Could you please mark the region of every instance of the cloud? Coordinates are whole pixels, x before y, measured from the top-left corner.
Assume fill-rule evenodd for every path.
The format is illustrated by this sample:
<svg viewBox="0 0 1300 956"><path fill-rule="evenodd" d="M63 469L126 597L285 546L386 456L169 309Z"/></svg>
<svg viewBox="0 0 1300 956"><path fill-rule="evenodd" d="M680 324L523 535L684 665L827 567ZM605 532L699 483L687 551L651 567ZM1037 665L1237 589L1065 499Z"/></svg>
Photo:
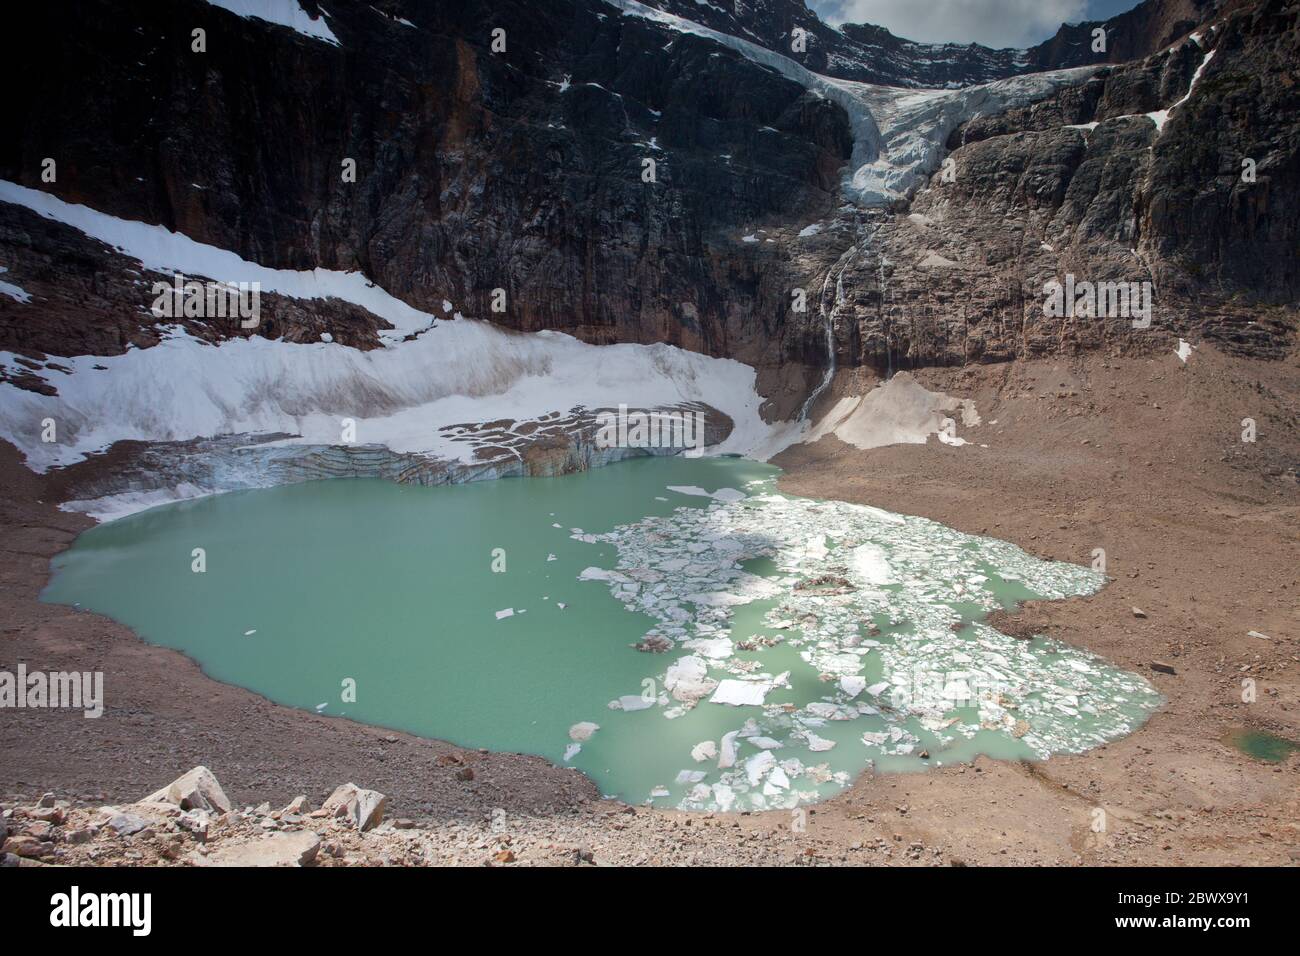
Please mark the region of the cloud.
<svg viewBox="0 0 1300 956"><path fill-rule="evenodd" d="M833 25L845 23L869 23L885 27L896 35L909 39L928 42L978 43L995 48L1031 46L1051 36L1063 22L1078 22L1086 18L1087 0L812 0L811 4L825 21Z"/></svg>

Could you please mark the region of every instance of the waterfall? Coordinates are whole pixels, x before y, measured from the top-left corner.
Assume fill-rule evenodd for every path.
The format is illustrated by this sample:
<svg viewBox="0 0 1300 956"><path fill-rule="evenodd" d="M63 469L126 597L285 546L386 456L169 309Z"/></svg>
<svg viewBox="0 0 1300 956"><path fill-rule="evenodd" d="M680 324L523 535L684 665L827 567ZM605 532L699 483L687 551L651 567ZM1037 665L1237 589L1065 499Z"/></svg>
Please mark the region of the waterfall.
<svg viewBox="0 0 1300 956"><path fill-rule="evenodd" d="M880 304L881 327L885 338L885 343L887 363L886 379L892 378L893 372L892 363L891 330L888 323L886 297L887 292L886 267L889 263L882 254L879 254L878 285Z"/></svg>
<svg viewBox="0 0 1300 956"><path fill-rule="evenodd" d="M844 298L843 275L857 249L856 245L845 252L835 265L840 267L836 277L834 302L828 314L826 309L825 292L831 276L835 270L834 266L827 270L819 297L819 312L825 319L825 332L827 355L827 367L821 382L806 399L801 409L800 421L808 421L813 406L822 393L829 387L837 368L834 338L834 322L837 311Z"/></svg>

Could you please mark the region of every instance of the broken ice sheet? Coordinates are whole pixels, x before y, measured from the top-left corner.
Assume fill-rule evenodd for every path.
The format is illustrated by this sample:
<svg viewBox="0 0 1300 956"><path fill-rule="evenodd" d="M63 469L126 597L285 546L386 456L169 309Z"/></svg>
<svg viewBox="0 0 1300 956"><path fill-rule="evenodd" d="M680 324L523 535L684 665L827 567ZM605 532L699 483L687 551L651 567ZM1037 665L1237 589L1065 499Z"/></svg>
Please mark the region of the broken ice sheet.
<svg viewBox="0 0 1300 956"><path fill-rule="evenodd" d="M937 523L864 506L780 495L769 479L745 484L748 495L684 485L668 490L708 502L575 539L615 547L616 569L587 568L581 578L606 584L615 600L651 619L681 650L665 655L658 681L669 705L633 715L638 748L650 738L675 751L679 769L673 782L625 799L667 801L683 809L727 810L787 808L837 792L868 766L885 771L972 759L979 752L1006 759L1044 759L1055 753L1078 752L1134 731L1160 701L1150 684L1083 651L1043 639L1024 641L1002 634L981 621L989 611L1029 598L1057 599L1097 591L1106 579L1086 567L1039 560L1006 542L963 534ZM664 719L688 725L670 735Z"/></svg>

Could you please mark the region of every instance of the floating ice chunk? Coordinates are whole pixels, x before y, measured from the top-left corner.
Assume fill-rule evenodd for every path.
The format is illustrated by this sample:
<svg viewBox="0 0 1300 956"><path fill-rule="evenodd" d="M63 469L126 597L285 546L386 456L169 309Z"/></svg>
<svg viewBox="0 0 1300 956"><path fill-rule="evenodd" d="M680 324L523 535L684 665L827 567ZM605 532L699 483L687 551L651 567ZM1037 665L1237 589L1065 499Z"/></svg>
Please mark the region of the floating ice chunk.
<svg viewBox="0 0 1300 956"><path fill-rule="evenodd" d="M789 779L785 771L779 766L772 768L768 776L768 784L781 790L788 789L790 785Z"/></svg>
<svg viewBox="0 0 1300 956"><path fill-rule="evenodd" d="M882 693L889 689L891 685L887 682L882 681L866 688L867 693L874 697L880 697Z"/></svg>
<svg viewBox="0 0 1300 956"><path fill-rule="evenodd" d="M735 802L735 794L732 788L725 784L718 783L712 786L712 793L720 811L727 812Z"/></svg>
<svg viewBox="0 0 1300 956"><path fill-rule="evenodd" d="M779 749L784 746L781 742L772 738L764 736L753 736L747 738L749 743L763 750L770 750Z"/></svg>
<svg viewBox="0 0 1300 956"><path fill-rule="evenodd" d="M508 608L494 612L497 620L505 619L514 616L515 612L514 608Z"/></svg>
<svg viewBox="0 0 1300 956"><path fill-rule="evenodd" d="M826 541L826 534L819 534L809 539L805 551L805 556L810 559L815 560L820 560L825 558L829 552Z"/></svg>
<svg viewBox="0 0 1300 956"><path fill-rule="evenodd" d="M667 668L664 680L664 685L674 699L685 702L699 700L713 691L718 683L707 677L707 665L703 658L691 655L680 658Z"/></svg>
<svg viewBox="0 0 1300 956"><path fill-rule="evenodd" d="M717 660L729 658L734 655L734 646L732 641L725 637L717 638L703 638L686 641L685 646L707 658Z"/></svg>
<svg viewBox="0 0 1300 956"><path fill-rule="evenodd" d="M689 770L684 769L679 772L676 778L675 782L679 784L693 784L698 783L704 779L707 774L705 771Z"/></svg>
<svg viewBox="0 0 1300 956"><path fill-rule="evenodd" d="M868 584L878 585L894 583L894 576L884 549L874 544L864 544L853 550L850 562L851 570Z"/></svg>
<svg viewBox="0 0 1300 956"><path fill-rule="evenodd" d="M619 571L593 567L587 567L579 574L578 579L584 581L592 580L623 583L631 583L631 579Z"/></svg>
<svg viewBox="0 0 1300 956"><path fill-rule="evenodd" d="M318 712L322 711L328 706L328 702L323 702L316 705L314 709Z"/></svg>
<svg viewBox="0 0 1300 956"><path fill-rule="evenodd" d="M858 709L833 703L817 701L806 704L805 711L815 717L825 720L845 720L856 719L859 715Z"/></svg>
<svg viewBox="0 0 1300 956"><path fill-rule="evenodd" d="M751 787L757 786L760 780L776 766L776 759L770 751L763 751L747 759L744 765L745 772Z"/></svg>
<svg viewBox="0 0 1300 956"><path fill-rule="evenodd" d="M598 724L588 721L584 721L572 725L569 730L569 736L572 741L579 742L584 742L590 739L593 734L600 729Z"/></svg>
<svg viewBox="0 0 1300 956"><path fill-rule="evenodd" d="M859 676L846 676L839 679L839 686L842 692L846 694L850 699L857 697L866 687L866 679Z"/></svg>
<svg viewBox="0 0 1300 956"><path fill-rule="evenodd" d="M726 769L734 766L737 756L735 744L735 740L738 735L738 731L730 731L723 736L721 742L721 750L718 765L719 769Z"/></svg>
<svg viewBox="0 0 1300 956"><path fill-rule="evenodd" d="M244 632L244 636L251 636L257 633L257 629L251 629Z"/></svg>
<svg viewBox="0 0 1300 956"><path fill-rule="evenodd" d="M653 707L656 702L653 698L648 699L642 695L622 695L615 702L618 706L618 708L626 712L635 712Z"/></svg>
<svg viewBox="0 0 1300 956"><path fill-rule="evenodd" d="M824 739L811 732L805 732L805 735L809 749L814 752L819 752L828 751L836 746L835 741Z"/></svg>
<svg viewBox="0 0 1300 956"><path fill-rule="evenodd" d="M581 744L575 742L567 745L564 752L563 761L568 762L581 751Z"/></svg>
<svg viewBox="0 0 1300 956"><path fill-rule="evenodd" d="M723 502L733 502L743 499L747 496L739 490L727 487L719 489L710 496L715 500Z"/></svg>
<svg viewBox="0 0 1300 956"><path fill-rule="evenodd" d="M702 762L714 759L717 755L718 751L716 743L711 740L698 743L691 750L691 757L697 762Z"/></svg>
<svg viewBox="0 0 1300 956"><path fill-rule="evenodd" d="M709 497L710 493L703 488L698 486L666 486L668 490L684 495L700 497Z"/></svg>
<svg viewBox="0 0 1300 956"><path fill-rule="evenodd" d="M762 706L767 693L773 688L768 682L748 681L725 679L719 682L709 702L719 704L726 704L734 706Z"/></svg>

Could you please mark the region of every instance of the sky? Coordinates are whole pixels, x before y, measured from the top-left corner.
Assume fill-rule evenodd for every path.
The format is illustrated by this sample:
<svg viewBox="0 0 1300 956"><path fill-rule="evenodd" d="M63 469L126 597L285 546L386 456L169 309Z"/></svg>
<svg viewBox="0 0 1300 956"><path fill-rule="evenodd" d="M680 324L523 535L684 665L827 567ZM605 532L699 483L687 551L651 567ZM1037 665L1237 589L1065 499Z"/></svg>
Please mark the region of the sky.
<svg viewBox="0 0 1300 956"><path fill-rule="evenodd" d="M1062 23L1105 19L1136 6L1139 0L807 0L808 4L828 23L835 25L846 22L874 24L885 27L898 36L918 41L935 42L978 43L995 48L1031 46L1053 35Z"/></svg>

